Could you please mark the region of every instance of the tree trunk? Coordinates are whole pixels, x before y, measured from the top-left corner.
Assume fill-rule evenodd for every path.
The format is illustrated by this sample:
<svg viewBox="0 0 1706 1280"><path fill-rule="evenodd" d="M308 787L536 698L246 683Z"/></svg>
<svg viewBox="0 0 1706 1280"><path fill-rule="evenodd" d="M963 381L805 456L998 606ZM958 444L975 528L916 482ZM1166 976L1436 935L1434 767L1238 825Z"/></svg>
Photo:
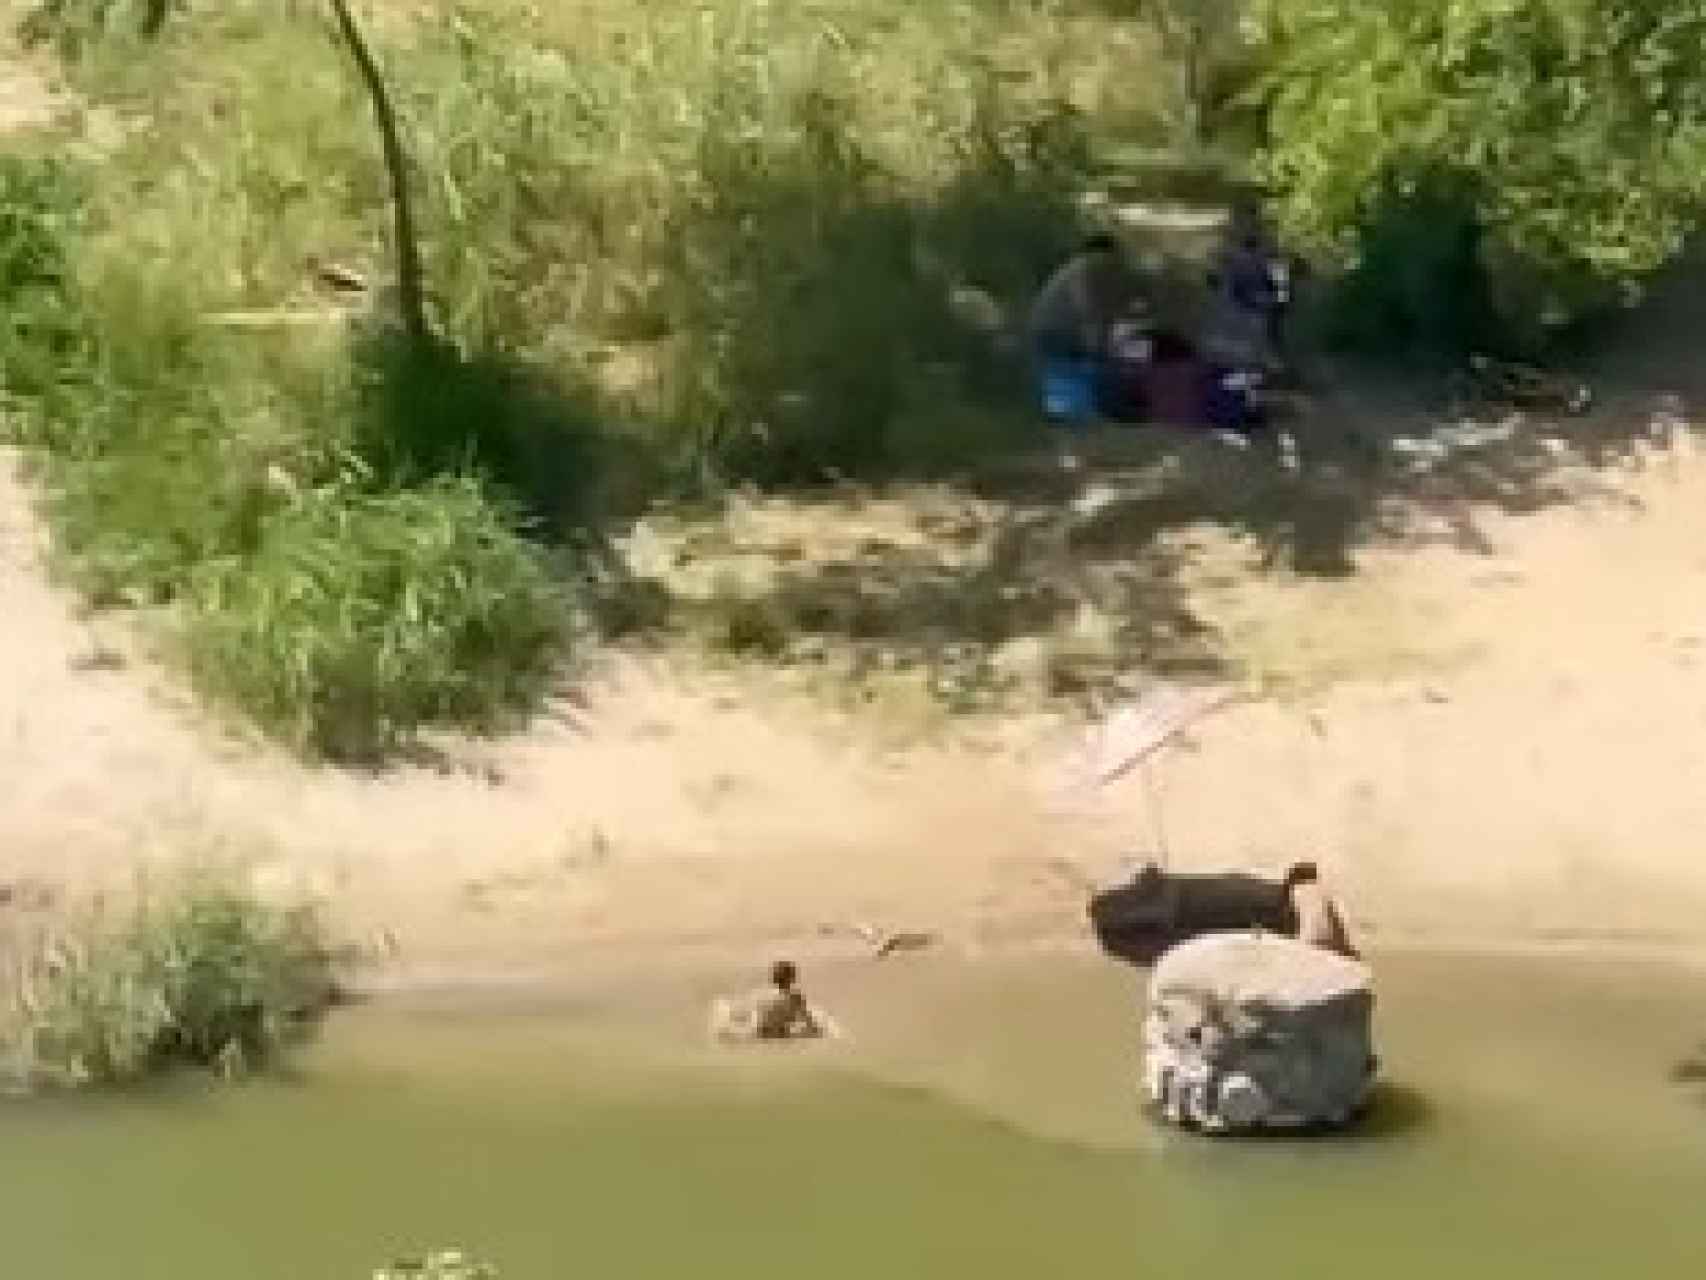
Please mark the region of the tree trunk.
<svg viewBox="0 0 1706 1280"><path fill-rule="evenodd" d="M330 0L343 40L351 53L371 100L392 190L396 268L401 317L405 332L412 341L424 342L429 335L424 296L423 270L412 210L408 165L394 111L378 67L350 9L348 0Z"/></svg>

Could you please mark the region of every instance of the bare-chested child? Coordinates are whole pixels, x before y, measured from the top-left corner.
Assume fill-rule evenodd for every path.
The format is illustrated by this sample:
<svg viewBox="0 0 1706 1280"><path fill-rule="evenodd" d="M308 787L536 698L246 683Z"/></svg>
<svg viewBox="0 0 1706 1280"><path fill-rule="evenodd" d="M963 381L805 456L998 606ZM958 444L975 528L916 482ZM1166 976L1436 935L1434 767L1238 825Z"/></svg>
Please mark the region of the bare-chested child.
<svg viewBox="0 0 1706 1280"><path fill-rule="evenodd" d="M771 967L771 984L739 999L718 999L712 1005L711 1032L716 1039L733 1042L739 1041L844 1038L841 1029L827 1014L810 1003L799 986L798 968L792 961L780 960Z"/></svg>
<svg viewBox="0 0 1706 1280"><path fill-rule="evenodd" d="M1284 881L1285 890L1296 921L1296 937L1304 942L1352 959L1361 959L1360 954L1350 940L1349 933L1337 904L1321 881L1316 863L1305 861L1293 865L1287 872Z"/></svg>

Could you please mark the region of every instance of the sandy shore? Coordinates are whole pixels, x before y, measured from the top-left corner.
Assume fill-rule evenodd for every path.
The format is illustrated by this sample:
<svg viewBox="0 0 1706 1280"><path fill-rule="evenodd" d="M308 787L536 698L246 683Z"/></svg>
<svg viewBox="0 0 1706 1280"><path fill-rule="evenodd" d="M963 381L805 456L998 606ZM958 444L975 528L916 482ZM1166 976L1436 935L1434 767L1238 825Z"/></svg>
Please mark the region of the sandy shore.
<svg viewBox="0 0 1706 1280"><path fill-rule="evenodd" d="M577 706L499 744L450 744L451 767L365 775L303 766L212 723L147 649L132 619L87 619L44 572L42 534L11 456L0 464L0 885L14 888L7 911L125 881L139 863L209 855L252 858L271 887L325 896L342 931L364 937L389 929L417 973L547 972L580 963L590 950L852 948L848 925L932 930L965 950L1083 939L1083 882L1112 874L1126 852L1151 851L1178 869L1276 869L1302 853L1323 862L1373 945L1697 947L1706 930L1706 463L1675 453L1638 472L1618 464L1579 477L1579 496L1518 517L1473 508L1408 512L1411 526L1448 525L1446 541L1391 540L1359 553L1355 574L1329 581L1258 570L1222 529L1202 528L1191 550L1190 603L1247 666L1307 676L1308 698L1245 700L1194 727L1145 773L1063 805L1058 784L1074 731L1039 719L976 724L933 746L883 749L867 725L780 697L772 686L618 660ZM1691 296L1626 347L1623 374L1640 386L1691 378L1700 306ZM0 129L29 125L50 101L41 79L14 60L5 79Z"/></svg>
<svg viewBox="0 0 1706 1280"><path fill-rule="evenodd" d="M1157 849L1177 869L1276 868L1306 852L1336 878L1361 931L1377 945L1523 943L1688 948L1706 941L1706 655L1706 466L1675 457L1650 472L1617 476L1614 492L1524 517L1484 517L1480 549L1396 547L1365 553L1356 575L1335 581L1250 573L1204 581L1193 604L1246 648L1286 644L1297 659L1349 673L1305 701L1244 700L1197 725L1141 775L1063 805L1058 784L1072 735L1042 720L976 724L946 743L884 750L858 721L801 706L756 681L695 680L636 662L614 664L586 701L505 742L456 747L449 770L403 769L375 777L302 766L213 726L142 647L127 619L86 620L43 573L41 533L11 466L0 488L0 842L7 881L82 890L126 878L137 862L212 852L257 857L267 884L326 895L340 927L357 936L389 928L420 972L551 971L596 947L851 948L847 925L931 930L966 950L1082 937L1083 879L1111 874L1123 853Z"/></svg>

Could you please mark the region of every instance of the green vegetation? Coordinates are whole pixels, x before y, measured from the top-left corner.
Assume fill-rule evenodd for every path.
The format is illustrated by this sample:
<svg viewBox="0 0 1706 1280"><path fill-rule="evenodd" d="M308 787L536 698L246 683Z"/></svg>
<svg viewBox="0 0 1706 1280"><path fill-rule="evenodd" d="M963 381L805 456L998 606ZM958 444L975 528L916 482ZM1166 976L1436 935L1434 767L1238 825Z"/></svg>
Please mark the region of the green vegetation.
<svg viewBox="0 0 1706 1280"><path fill-rule="evenodd" d="M534 706L550 682L560 644L559 593L541 557L519 539L478 484L466 478L443 478L413 488L369 491L357 480L328 483L303 495L274 517L251 553L218 555L198 566L188 586L192 620L187 635L190 669L202 687L245 707L289 742L337 759L380 758L405 743L415 725L439 722L494 729L503 715Z"/></svg>
<svg viewBox="0 0 1706 1280"><path fill-rule="evenodd" d="M101 153L58 145L3 160L9 261L6 369L16 431L46 457L47 505L68 572L99 602L165 608L198 683L303 749L341 759L381 756L432 723L487 728L537 699L580 611L539 547L594 554L607 523L664 494L751 480L774 484L948 472L1015 439L1012 363L949 306L955 286L977 286L1012 316L1046 265L1071 241L1089 117L1150 111L1118 56L1134 43L1109 25L1006 4L794 8L726 0L684 21L672 5L613 6L568 18L495 2L419 18L381 9L372 33L411 147L434 338L393 334L390 290L371 288L352 322L265 323L268 313L329 310L304 263L331 259L384 282L389 195L365 93L319 13L243 5L188 11L161 25L125 4L43 4L32 31L64 52L79 92L118 121ZM258 312L261 322L230 326L220 316Z"/></svg>
<svg viewBox="0 0 1706 1280"><path fill-rule="evenodd" d="M1323 270L1339 335L1392 350L1540 349L1561 323L1622 294L1676 254L1701 200L1706 102L1691 70L1706 19L1689 3L1590 5L1583 0L1358 5L1332 0L882 0L598 2L565 9L498 0L444 7L375 6L369 40L402 124L425 287L418 321L411 287L391 287L396 198L365 83L324 6L40 0L25 31L60 52L88 108L73 135L0 160L0 338L13 430L43 458L48 505L67 569L96 601L163 609L195 681L300 749L338 759L378 759L435 724L488 730L536 703L583 621L641 629L672 613L656 587L610 571L609 541L661 499L949 478L1036 441L1013 339L1029 292L1083 227L1080 199L1117 155L1169 156L1176 176L1207 165L1214 188L1256 172L1289 235ZM842 608L807 582L773 605L719 588L674 613L725 649L770 660L795 651L800 631L908 636L946 688L1025 627L1073 607L1007 607L1015 586L994 569L960 564ZM1122 581L1114 632L1158 632L1128 613L1154 593ZM332 299L314 262L370 282L354 303ZM1317 522L1342 539L1357 517L1344 502ZM1079 639L1097 669L1118 665L1101 638ZM1169 191L1152 164L1121 189ZM1020 585L1026 599L1063 596L1054 580Z"/></svg>
<svg viewBox="0 0 1706 1280"><path fill-rule="evenodd" d="M279 910L262 904L213 873L200 873L143 888L129 914L115 920L96 915L20 959L3 1030L15 1075L25 1085L66 1086L121 1084L179 1066L211 1068L227 1075L264 1064L309 1027L332 993L327 954L316 916L308 909Z"/></svg>
<svg viewBox="0 0 1706 1280"><path fill-rule="evenodd" d="M1268 174L1287 228L1302 245L1350 270L1346 325L1390 347L1539 346L1546 332L1639 282L1678 255L1706 197L1706 87L1697 72L1706 42L1706 7L1691 0L1480 0L1446 5L1430 0L1371 5L1348 0L1274 0L1269 5Z"/></svg>

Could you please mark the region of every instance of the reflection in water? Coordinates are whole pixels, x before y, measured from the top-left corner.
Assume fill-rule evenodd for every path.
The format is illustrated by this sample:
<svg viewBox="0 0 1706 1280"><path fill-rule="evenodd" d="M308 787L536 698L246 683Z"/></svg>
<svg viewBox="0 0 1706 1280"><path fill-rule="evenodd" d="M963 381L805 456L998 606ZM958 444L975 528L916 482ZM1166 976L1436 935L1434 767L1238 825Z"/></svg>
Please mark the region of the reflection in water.
<svg viewBox="0 0 1706 1280"><path fill-rule="evenodd" d="M500 1005L380 1004L346 1014L297 1078L217 1092L189 1082L133 1096L0 1109L0 1203L6 1207L7 1275L26 1280L359 1280L392 1255L453 1243L502 1264L505 1280L608 1277L1035 1277L1064 1271L1379 1277L1682 1275L1706 1256L1706 1227L1694 1212L1706 1167L1701 1110L1667 1079L1706 989L1693 975L1625 966L1416 959L1381 964L1380 1047L1390 1075L1362 1129L1338 1138L1230 1143L1164 1132L1140 1119L1134 1085L1138 981L1124 967L1084 958L1018 959L967 965L942 956L813 971L857 1038L850 1050L717 1054L702 1045L700 996L729 984L727 973L632 987L615 1000L588 991Z"/></svg>
<svg viewBox="0 0 1706 1280"><path fill-rule="evenodd" d="M1204 1141L1227 1146L1265 1144L1301 1145L1306 1144L1332 1144L1340 1149L1383 1142L1423 1129L1435 1119L1435 1109L1423 1092L1405 1084L1386 1082L1376 1084L1364 1112L1350 1125L1321 1125L1291 1129L1260 1129L1221 1135L1197 1135ZM1163 1122L1150 1111L1151 1122L1158 1124Z"/></svg>
<svg viewBox="0 0 1706 1280"><path fill-rule="evenodd" d="M1673 1069L1671 1075L1673 1081L1680 1084L1689 1084L1706 1083L1706 1044L1702 1044L1695 1049L1691 1055L1680 1062Z"/></svg>

